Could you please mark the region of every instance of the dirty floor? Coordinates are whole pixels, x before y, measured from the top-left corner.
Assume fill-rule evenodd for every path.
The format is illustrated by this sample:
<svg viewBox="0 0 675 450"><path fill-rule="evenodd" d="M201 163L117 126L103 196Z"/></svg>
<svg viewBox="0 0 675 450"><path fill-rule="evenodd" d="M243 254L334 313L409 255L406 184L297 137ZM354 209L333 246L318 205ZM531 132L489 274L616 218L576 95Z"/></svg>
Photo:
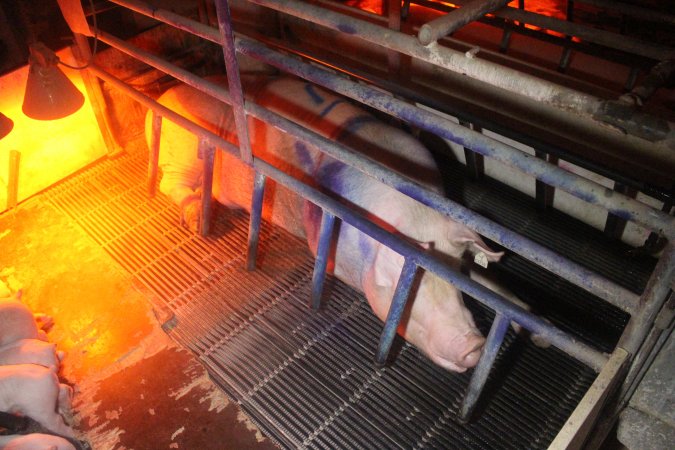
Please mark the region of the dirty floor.
<svg viewBox="0 0 675 450"><path fill-rule="evenodd" d="M15 291L23 290L23 300L35 312L46 313L54 318L55 323L48 337L67 353L60 372L61 379L75 387L73 426L81 439L89 441L95 450L122 449L271 449L275 447L213 384L202 366L191 353L177 346L162 329L156 315L146 293L132 282L132 277L99 245L65 214L38 195L0 216L0 278Z"/></svg>

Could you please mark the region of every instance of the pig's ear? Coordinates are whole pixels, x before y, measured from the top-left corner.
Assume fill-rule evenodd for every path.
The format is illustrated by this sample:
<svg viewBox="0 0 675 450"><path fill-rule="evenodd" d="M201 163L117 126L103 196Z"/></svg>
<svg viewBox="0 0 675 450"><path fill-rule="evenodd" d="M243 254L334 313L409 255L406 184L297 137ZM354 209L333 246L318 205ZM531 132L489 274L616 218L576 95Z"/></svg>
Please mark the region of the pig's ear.
<svg viewBox="0 0 675 450"><path fill-rule="evenodd" d="M461 229L454 234L451 239L452 244L459 247L465 247L473 256L483 253L486 257L488 262L498 262L505 252L496 252L488 247L487 245L477 233L465 227L461 227Z"/></svg>
<svg viewBox="0 0 675 450"><path fill-rule="evenodd" d="M382 287L393 287L397 282L404 263L404 257L383 244L378 243L377 248L377 252L374 261L374 280L376 285Z"/></svg>

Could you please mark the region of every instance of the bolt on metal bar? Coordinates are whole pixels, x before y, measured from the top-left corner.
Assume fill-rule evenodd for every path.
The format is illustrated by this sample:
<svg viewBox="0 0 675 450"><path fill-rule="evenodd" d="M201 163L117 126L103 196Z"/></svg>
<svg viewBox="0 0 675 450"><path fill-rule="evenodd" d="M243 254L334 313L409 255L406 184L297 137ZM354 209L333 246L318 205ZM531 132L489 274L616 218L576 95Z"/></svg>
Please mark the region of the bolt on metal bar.
<svg viewBox="0 0 675 450"><path fill-rule="evenodd" d="M237 39L236 43L238 51L327 88L342 95L353 99L404 120L416 126L513 167L531 175L547 184L563 190L587 202L601 206L614 214L658 232L671 239L675 238L675 218L628 197L618 194L599 184L532 157L509 145L468 129L436 114L407 103L370 87L353 82L321 68L285 56L280 53L249 39Z"/></svg>
<svg viewBox="0 0 675 450"><path fill-rule="evenodd" d="M326 211L322 211L322 218L320 228L319 239L312 281L312 288L310 302L311 307L314 311L319 309L321 300L326 273L326 270L333 239L332 239L335 221L335 216Z"/></svg>
<svg viewBox="0 0 675 450"><path fill-rule="evenodd" d="M153 111L152 114L152 124L149 151L150 151L148 165L148 195L151 199L156 195L156 187L158 175L158 170L159 152L162 121L162 116Z"/></svg>
<svg viewBox="0 0 675 450"><path fill-rule="evenodd" d="M212 189L213 181L213 176L215 149L214 145L206 138L199 138L198 153L201 157L203 161L202 186L201 199L201 213L199 227L201 236L206 237L209 233L211 218Z"/></svg>
<svg viewBox="0 0 675 450"><path fill-rule="evenodd" d="M470 0L463 5L459 9L439 17L421 26L418 33L418 38L421 44L426 46L439 39L452 33L467 24L491 12L504 6L512 0Z"/></svg>
<svg viewBox="0 0 675 450"><path fill-rule="evenodd" d="M495 317L486 341L482 355L477 365L474 369L473 373L459 412L459 419L463 422L467 422L470 420L494 363L510 323L509 317L499 313Z"/></svg>
<svg viewBox="0 0 675 450"><path fill-rule="evenodd" d="M607 360L607 356L572 337L556 327L509 301L500 295L446 265L443 261L432 255L425 253L418 247L399 236L395 235L371 222L361 213L353 210L334 199L297 179L259 158L254 158L253 168L264 173L279 183L289 188L304 198L318 205L338 218L385 245L406 258L412 258L411 263L433 273L490 308L508 317L536 335L540 335L554 346L597 371L599 371Z"/></svg>
<svg viewBox="0 0 675 450"><path fill-rule="evenodd" d="M261 222L266 175L256 172L254 180L253 191L251 206L248 236L246 269L251 272L255 269Z"/></svg>
<svg viewBox="0 0 675 450"><path fill-rule="evenodd" d="M216 0L215 3L225 63L231 101L235 122L242 161L250 166L252 159L252 154L247 122L245 112L243 106L244 99L236 53L234 46L234 34L228 2L227 0Z"/></svg>
<svg viewBox="0 0 675 450"><path fill-rule="evenodd" d="M417 274L418 267L413 256L408 256L405 259L393 296L384 325L377 351L375 360L377 364L384 365L386 362L409 297L413 282Z"/></svg>

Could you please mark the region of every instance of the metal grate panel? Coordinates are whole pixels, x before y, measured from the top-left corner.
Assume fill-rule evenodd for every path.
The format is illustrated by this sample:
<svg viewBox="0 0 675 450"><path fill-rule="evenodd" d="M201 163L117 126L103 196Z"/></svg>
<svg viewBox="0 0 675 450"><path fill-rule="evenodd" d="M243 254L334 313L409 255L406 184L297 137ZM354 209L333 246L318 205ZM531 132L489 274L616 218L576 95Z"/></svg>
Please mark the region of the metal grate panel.
<svg viewBox="0 0 675 450"><path fill-rule="evenodd" d="M149 201L145 195L146 161L142 144L118 159L102 163L46 192L43 197L68 215L94 238L152 297L153 302L176 315L169 334L201 359L215 380L269 436L286 448L445 448L496 449L545 448L595 377L592 371L553 348L542 350L509 333L489 381L479 420L462 426L455 417L470 376L440 370L412 347L398 340L394 365L379 369L372 362L382 327L361 295L336 280L328 280L326 301L318 313L307 309L313 263L304 243L273 226L263 225L258 271L250 273L243 270L248 217L242 212L221 211L213 226L213 236L203 240L178 226L178 209L160 195ZM565 316L565 308L553 311L551 320L603 348L612 346L627 317L514 255L505 260L502 272L525 298L537 303L564 303L574 310L605 316L600 331L589 332ZM492 313L468 301L483 332L488 330ZM492 206L482 193L478 191L484 208ZM521 214L515 197L514 214ZM521 220L507 214L505 220Z"/></svg>

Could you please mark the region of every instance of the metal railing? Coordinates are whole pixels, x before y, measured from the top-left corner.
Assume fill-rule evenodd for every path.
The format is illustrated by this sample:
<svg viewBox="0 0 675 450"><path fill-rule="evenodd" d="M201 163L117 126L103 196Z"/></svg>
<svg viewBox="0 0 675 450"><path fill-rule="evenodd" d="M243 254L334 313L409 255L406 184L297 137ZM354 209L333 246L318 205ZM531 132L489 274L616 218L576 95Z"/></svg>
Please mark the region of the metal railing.
<svg viewBox="0 0 675 450"><path fill-rule="evenodd" d="M638 351L649 329L650 322L663 304L675 269L674 218L606 188L524 154L511 147L455 124L435 114L397 100L372 88L351 82L322 69L282 54L249 39L233 36L227 0L216 0L220 31L164 10L156 9L137 1L113 0L113 2L223 45L228 73L229 91L180 69L103 32L98 32L101 40L161 70L222 101L232 104L241 142L246 130L246 114L258 118L320 149L327 154L494 240L517 253L633 315L620 345L633 354ZM598 205L619 216L638 223L669 238L671 242L664 252L641 297L460 205L425 189L408 179L391 172L341 144L329 140L244 98L235 57L238 51L400 118L471 149L517 168L548 184L564 190L590 203ZM514 321L595 370L600 372L608 357L465 276L403 239L390 233L369 221L365 217L250 153L250 141L239 148L208 130L182 117L92 64L91 72L154 111L150 175L155 178L161 118L167 118L199 137L200 152L204 155L203 195L210 198L215 148L240 156L256 171L249 235L248 268L254 268L265 180L268 176L322 208L324 214L312 288L312 305L317 308L321 293L331 233L336 217L350 224L404 256L405 262L384 327L377 355L378 362L386 360L414 275L419 268L430 271L473 297L496 312L483 355L473 374L461 411L462 418L467 419L475 406L509 323ZM210 212L205 200L202 212L202 223L207 225ZM344 28L345 33L356 29Z"/></svg>

